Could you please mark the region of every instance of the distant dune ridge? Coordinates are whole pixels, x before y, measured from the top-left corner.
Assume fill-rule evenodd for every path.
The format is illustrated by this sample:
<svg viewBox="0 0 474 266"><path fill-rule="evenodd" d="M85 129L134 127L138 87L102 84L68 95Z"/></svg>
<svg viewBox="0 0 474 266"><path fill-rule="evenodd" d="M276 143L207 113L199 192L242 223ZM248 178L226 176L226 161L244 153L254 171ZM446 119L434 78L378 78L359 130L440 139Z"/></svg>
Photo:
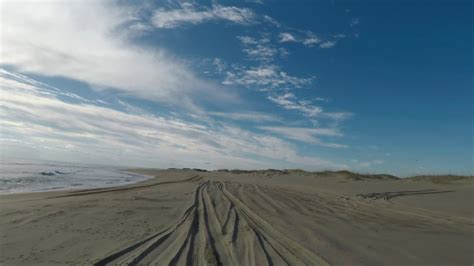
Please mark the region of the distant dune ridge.
<svg viewBox="0 0 474 266"><path fill-rule="evenodd" d="M227 172L235 174L252 174L269 176L276 175L287 175L298 174L319 177L317 176L336 177L342 177L354 180L376 179L383 180L394 180L417 181L447 182L462 181L474 181L474 176L448 175L421 175L402 178L388 174L367 174L352 172L347 170L331 171L318 171L314 172L297 169L285 169L281 170L277 169L253 170L227 169L218 169L217 172ZM214 172L205 169L193 168L184 168L180 169L176 168L169 168L169 170L191 170L201 172ZM144 171L141 169L137 171Z"/></svg>
<svg viewBox="0 0 474 266"><path fill-rule="evenodd" d="M127 186L69 191L5 195L0 196L0 240L0 264L5 265L58 264L133 265L151 264L164 265L467 265L473 265L474 231L472 197L474 190L473 176L419 176L408 178L379 174L362 174L345 171L308 172L300 170L224 170L209 171L202 169L133 169L137 173L155 175L153 179Z"/></svg>

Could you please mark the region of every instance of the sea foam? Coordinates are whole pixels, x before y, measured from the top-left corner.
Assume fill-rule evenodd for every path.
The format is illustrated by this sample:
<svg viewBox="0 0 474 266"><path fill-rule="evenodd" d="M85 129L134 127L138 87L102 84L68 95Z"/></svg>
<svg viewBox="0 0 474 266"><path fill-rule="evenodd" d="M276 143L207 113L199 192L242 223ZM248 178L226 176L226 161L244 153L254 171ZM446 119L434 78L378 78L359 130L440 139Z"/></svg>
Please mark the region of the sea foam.
<svg viewBox="0 0 474 266"><path fill-rule="evenodd" d="M2 160L0 163L0 194L62 190L81 189L105 187L135 183L149 179L151 176L142 175L125 171L116 167L102 166L97 166L82 164L32 160Z"/></svg>

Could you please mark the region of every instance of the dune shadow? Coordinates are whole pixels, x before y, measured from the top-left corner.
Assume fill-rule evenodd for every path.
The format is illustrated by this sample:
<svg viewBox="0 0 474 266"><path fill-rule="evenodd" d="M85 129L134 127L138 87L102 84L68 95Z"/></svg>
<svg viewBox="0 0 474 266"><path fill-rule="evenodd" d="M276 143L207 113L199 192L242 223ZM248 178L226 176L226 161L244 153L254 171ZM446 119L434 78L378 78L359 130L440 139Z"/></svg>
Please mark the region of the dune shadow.
<svg viewBox="0 0 474 266"><path fill-rule="evenodd" d="M380 199L389 200L393 198L405 196L427 195L428 194L437 194L453 192L455 191L450 190L442 190L442 191L434 189L427 189L423 190L412 190L404 191L386 192L376 193L358 194L356 195L357 197L373 199Z"/></svg>

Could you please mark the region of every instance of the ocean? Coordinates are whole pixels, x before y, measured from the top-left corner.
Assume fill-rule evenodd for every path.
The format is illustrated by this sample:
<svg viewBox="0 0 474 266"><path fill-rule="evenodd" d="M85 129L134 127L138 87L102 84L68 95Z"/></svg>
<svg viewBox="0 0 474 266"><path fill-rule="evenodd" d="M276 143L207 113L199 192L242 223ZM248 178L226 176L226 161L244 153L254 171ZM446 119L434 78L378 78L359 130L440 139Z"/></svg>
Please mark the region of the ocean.
<svg viewBox="0 0 474 266"><path fill-rule="evenodd" d="M106 187L129 184L146 180L153 177L129 172L117 167L105 166L99 166L59 162L32 160L2 160L0 163L0 194L48 191L95 188Z"/></svg>

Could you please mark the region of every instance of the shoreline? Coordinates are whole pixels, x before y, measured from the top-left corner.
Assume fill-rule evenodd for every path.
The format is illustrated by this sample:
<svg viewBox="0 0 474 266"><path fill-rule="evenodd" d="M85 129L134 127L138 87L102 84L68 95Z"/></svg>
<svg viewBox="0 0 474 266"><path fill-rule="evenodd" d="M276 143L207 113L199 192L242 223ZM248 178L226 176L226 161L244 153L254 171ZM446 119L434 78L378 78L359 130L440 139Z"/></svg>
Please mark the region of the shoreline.
<svg viewBox="0 0 474 266"><path fill-rule="evenodd" d="M79 190L94 189L109 188L119 186L124 186L138 183L147 181L155 177L152 175L140 173L137 169L123 169L117 168L112 170L117 171L117 175L122 174L126 174L137 177L142 177L135 181L131 182L127 181L119 182L115 184L106 184L98 186L91 184L83 184L60 187L45 188L38 190L27 190L27 189L20 191L10 191L0 192L0 197L1 195L24 194L34 193L55 192L63 192Z"/></svg>

